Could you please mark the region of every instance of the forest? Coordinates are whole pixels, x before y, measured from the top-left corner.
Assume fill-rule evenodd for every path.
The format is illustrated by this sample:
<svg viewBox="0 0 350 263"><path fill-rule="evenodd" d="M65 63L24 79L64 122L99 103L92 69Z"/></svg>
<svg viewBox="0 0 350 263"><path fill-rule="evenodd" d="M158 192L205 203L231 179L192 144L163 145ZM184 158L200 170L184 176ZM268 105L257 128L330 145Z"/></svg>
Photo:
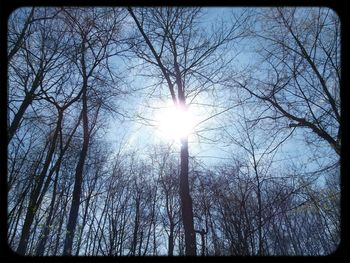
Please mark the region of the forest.
<svg viewBox="0 0 350 263"><path fill-rule="evenodd" d="M341 109L340 104L341 52L340 19L334 10L324 7L50 7L22 7L13 11L7 22L7 242L10 249L17 254L35 256L211 256L328 255L335 251L340 243L341 221L340 201Z"/></svg>

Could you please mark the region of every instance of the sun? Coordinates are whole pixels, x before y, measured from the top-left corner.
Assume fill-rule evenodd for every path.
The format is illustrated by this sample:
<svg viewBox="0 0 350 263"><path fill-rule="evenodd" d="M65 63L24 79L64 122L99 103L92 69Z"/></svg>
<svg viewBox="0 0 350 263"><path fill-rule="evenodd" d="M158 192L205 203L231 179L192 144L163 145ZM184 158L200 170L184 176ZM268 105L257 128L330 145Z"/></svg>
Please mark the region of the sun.
<svg viewBox="0 0 350 263"><path fill-rule="evenodd" d="M167 139L174 140L179 140L190 135L194 131L195 122L194 118L190 110L177 106L171 105L161 110L158 115L158 129L162 136Z"/></svg>

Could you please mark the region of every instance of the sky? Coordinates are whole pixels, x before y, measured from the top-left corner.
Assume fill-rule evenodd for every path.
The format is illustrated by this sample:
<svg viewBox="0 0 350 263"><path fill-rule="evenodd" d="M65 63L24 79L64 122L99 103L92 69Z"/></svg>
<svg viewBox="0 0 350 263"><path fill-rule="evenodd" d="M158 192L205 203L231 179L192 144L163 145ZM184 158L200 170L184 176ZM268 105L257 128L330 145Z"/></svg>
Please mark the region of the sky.
<svg viewBox="0 0 350 263"><path fill-rule="evenodd" d="M165 134L161 124L167 118L166 114L172 106L169 91L165 88L160 99L150 98L148 86L151 85L154 80L140 76L132 78L133 86L140 90L133 93L125 99L122 108L130 118L120 123L119 121L111 122L109 133L107 137L111 143L116 145L116 150L123 139L125 145L124 150L128 150L137 149L138 153L147 155L147 146L155 144L172 144L174 152L179 151L179 140L171 138ZM221 141L212 142L208 140L201 138L194 134L189 134L189 148L190 156L194 156L203 162L208 167L229 160L236 153L242 150L236 145ZM307 164L310 169L317 166L318 161L323 158L323 149L319 150L319 154L315 155L314 148L306 146L303 134L306 130L297 130L282 146L275 157L277 166L287 159L291 162ZM242 42L236 49L243 51L235 59L235 64L238 71L242 69L247 65L255 62L256 58L249 49L257 43L252 43ZM229 8L209 8L205 9L205 18L209 28L210 23L222 18L229 24L230 15L231 11L239 13L243 8ZM227 117L236 115L237 108L233 108L227 112L223 113L195 128L196 131L203 129L214 128L227 125ZM205 119L210 117L209 109L201 106L192 105L190 109L192 113L194 122L198 123ZM215 130L200 133L200 135L213 139L218 138ZM201 102L207 102L208 98L203 93L203 97L198 99ZM156 125L153 126L146 124L142 118L146 118L151 123ZM221 102L225 102L228 98L224 96ZM134 76L135 71L131 71L129 76ZM216 87L213 89L220 89L220 87Z"/></svg>

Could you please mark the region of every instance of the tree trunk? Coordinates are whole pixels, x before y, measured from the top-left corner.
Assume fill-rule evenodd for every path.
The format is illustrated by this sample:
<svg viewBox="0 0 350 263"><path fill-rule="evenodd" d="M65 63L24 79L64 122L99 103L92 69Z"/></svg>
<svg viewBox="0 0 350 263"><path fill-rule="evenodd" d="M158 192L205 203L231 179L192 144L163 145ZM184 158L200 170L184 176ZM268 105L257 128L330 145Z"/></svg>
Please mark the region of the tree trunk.
<svg viewBox="0 0 350 263"><path fill-rule="evenodd" d="M139 226L139 219L140 199L139 201L140 197L138 196L137 195L136 203L136 207L134 223L133 239L131 249L131 255L133 255L133 257L136 253L137 241L137 237Z"/></svg>
<svg viewBox="0 0 350 263"><path fill-rule="evenodd" d="M40 194L42 187L44 183L45 177L52 159L56 145L56 143L61 124L63 116L63 112L59 111L58 119L55 131L50 148L48 151L45 161L44 166L40 174L37 179L37 183L34 188L33 192L31 193L29 205L27 209L26 215L21 235L19 243L17 250L17 253L24 255L26 252L28 243L28 239L30 234L30 229L40 202L38 202L38 198Z"/></svg>
<svg viewBox="0 0 350 263"><path fill-rule="evenodd" d="M82 223L82 227L79 234L78 235L78 241L77 248L75 254L77 257L79 254L79 253L81 245L82 237L86 223L88 211L92 194L95 187L99 171L99 169L97 169L93 183L93 184L90 191L86 201L86 205L83 217Z"/></svg>
<svg viewBox="0 0 350 263"><path fill-rule="evenodd" d="M43 255L50 230L50 226L52 219L51 220L54 210L54 206L56 199L57 192L56 189L57 189L58 175L59 173L57 169L53 189L52 198L50 204L49 213L43 230L40 236L41 236L41 240L40 240L36 250L36 255L41 256Z"/></svg>
<svg viewBox="0 0 350 263"><path fill-rule="evenodd" d="M188 164L189 160L188 145L188 138L181 138L181 159L180 182L180 194L181 204L182 218L184 227L185 235L185 254L191 256L196 256L196 244L194 227L193 216L192 201L189 190L188 173Z"/></svg>
<svg viewBox="0 0 350 263"><path fill-rule="evenodd" d="M78 214L79 210L81 193L82 189L83 174L83 170L88 150L90 136L88 128L87 98L87 79L84 73L83 93L82 97L83 103L82 111L83 125L83 143L75 173L75 179L73 193L73 197L69 216L67 225L67 229L63 251L63 255L71 255L74 235L75 230L77 222ZM84 54L82 63L84 67ZM85 67L82 71L85 72Z"/></svg>
<svg viewBox="0 0 350 263"><path fill-rule="evenodd" d="M157 202L157 186L154 193L154 197L152 206L151 215L152 215L151 218L147 235L146 241L145 248L143 252L143 256L145 256L147 253L150 240L151 236L152 225L154 224L155 218L155 210Z"/></svg>
<svg viewBox="0 0 350 263"><path fill-rule="evenodd" d="M175 226L172 222L170 225L168 241L168 256L173 256L174 244L174 228Z"/></svg>

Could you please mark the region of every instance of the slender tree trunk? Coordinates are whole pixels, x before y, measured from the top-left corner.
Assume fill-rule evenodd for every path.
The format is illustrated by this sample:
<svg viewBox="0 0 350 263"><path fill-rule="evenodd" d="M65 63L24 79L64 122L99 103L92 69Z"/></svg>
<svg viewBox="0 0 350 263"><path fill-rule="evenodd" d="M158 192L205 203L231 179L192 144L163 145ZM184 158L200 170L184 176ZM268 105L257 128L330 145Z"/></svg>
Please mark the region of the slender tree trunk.
<svg viewBox="0 0 350 263"><path fill-rule="evenodd" d="M140 236L139 248L138 252L138 256L141 256L142 245L143 239L143 231L141 231Z"/></svg>
<svg viewBox="0 0 350 263"><path fill-rule="evenodd" d="M92 194L92 193L95 188L96 183L98 175L99 169L97 169L93 183L93 184L90 191L86 201L86 206L84 212L82 223L82 227L78 236L79 237L78 240L77 249L75 253L76 256L80 255L79 254L80 249L81 245L82 237L84 230L87 218L88 211Z"/></svg>
<svg viewBox="0 0 350 263"><path fill-rule="evenodd" d="M21 199L18 210L17 215L14 215L11 219L12 222L11 229L10 227L8 233L9 245L11 246L13 245L13 241L17 232L17 229L18 225L22 212L24 201L26 199L22 198ZM10 237L10 233L12 232L11 239ZM13 222L14 220L14 223L12 223Z"/></svg>
<svg viewBox="0 0 350 263"><path fill-rule="evenodd" d="M89 251L91 251L91 247L93 242L93 235L94 237L92 229L94 222L94 220L91 220L91 222L88 228L88 234L85 250L85 255L89 254L93 254ZM93 208L93 211L90 213L94 215L96 214L96 204Z"/></svg>
<svg viewBox="0 0 350 263"><path fill-rule="evenodd" d="M151 218L147 235L146 243L145 248L143 254L143 256L145 256L148 250L148 248L151 236L152 225L154 224L155 218L155 210L157 202L157 198L156 200L157 194L157 186L154 193L154 197L152 207L151 214L152 214Z"/></svg>
<svg viewBox="0 0 350 263"><path fill-rule="evenodd" d="M119 256L121 256L123 255L123 251L125 243L123 242L125 242L125 238L124 238L127 233L126 232L126 226L127 222L126 218L127 216L126 211L123 211L123 219L122 228L120 232L118 243L119 243Z"/></svg>
<svg viewBox="0 0 350 263"><path fill-rule="evenodd" d="M180 193L181 205L182 217L185 233L185 239L186 255L192 256L196 256L196 244L194 227L193 216L192 199L190 195L189 189L188 172L189 153L188 152L188 138L181 138L181 159L180 182Z"/></svg>
<svg viewBox="0 0 350 263"><path fill-rule="evenodd" d="M209 221L209 225L212 235L212 243L214 247L214 256L216 256L220 255L220 251L218 243L218 238L214 228L213 220L213 216L211 214L209 209L208 211Z"/></svg>
<svg viewBox="0 0 350 263"><path fill-rule="evenodd" d="M45 249L46 241L47 241L50 230L50 226L52 219L51 220L54 210L54 206L56 199L56 192L58 179L58 175L59 173L57 169L53 188L53 192L52 197L49 208L49 213L43 230L40 236L41 238L41 240L40 240L36 250L36 255L40 256L43 255Z"/></svg>
<svg viewBox="0 0 350 263"><path fill-rule="evenodd" d="M58 249L59 251L60 240L62 229L63 223L65 216L65 211L68 203L68 199L64 200L63 206L61 210L62 212L61 218L60 219L58 228L56 237L56 241L54 246L53 255L57 255ZM61 195L60 193L60 198L62 198L64 193L64 191L62 191Z"/></svg>
<svg viewBox="0 0 350 263"><path fill-rule="evenodd" d="M168 241L168 256L173 256L174 244L174 230L175 226L172 222L170 225Z"/></svg>
<svg viewBox="0 0 350 263"><path fill-rule="evenodd" d="M208 233L203 229L200 231L194 231L199 234L200 234L201 238L201 256L204 256L205 254L205 235Z"/></svg>
<svg viewBox="0 0 350 263"><path fill-rule="evenodd" d="M202 241L201 248L201 256L204 256L205 254L205 233L203 230L201 233L201 243Z"/></svg>
<svg viewBox="0 0 350 263"><path fill-rule="evenodd" d="M77 248L75 254L77 257L79 254L80 249L81 245L82 237L84 230L84 229L86 223L87 215L89 207L90 200L91 196L91 192L87 200L86 206L84 212L82 223L82 226L78 235L78 241Z"/></svg>
<svg viewBox="0 0 350 263"><path fill-rule="evenodd" d="M88 125L87 98L87 80L85 64L84 55L83 53L82 58L83 75L84 84L83 82L82 104L83 134L83 143L78 162L76 168L72 202L69 216L67 225L67 229L64 246L63 255L71 255L74 235L77 222L78 215L80 203L81 192L82 190L83 172L85 161L87 155L90 137ZM83 50L85 48L83 43Z"/></svg>
<svg viewBox="0 0 350 263"><path fill-rule="evenodd" d="M32 233L33 233L29 238L30 241L28 243L27 253L28 255L32 255L33 253L34 242L36 237L35 234L37 231L38 225L40 221L40 219L37 220L36 219L32 227Z"/></svg>
<svg viewBox="0 0 350 263"><path fill-rule="evenodd" d="M107 207L109 203L110 198L108 195L107 198L104 204L103 210L102 210L100 218L98 219L97 226L99 226L102 224L102 220L107 216L102 216L105 215L107 212ZM98 238L99 229L97 227L92 243L92 254L95 254L96 246ZM98 252L98 247L97 250Z"/></svg>
<svg viewBox="0 0 350 263"><path fill-rule="evenodd" d="M30 200L25 219L17 251L17 253L24 255L26 251L28 243L28 239L30 234L30 229L40 202L38 202L38 198L40 194L45 178L47 172L52 159L55 148L58 135L58 131L60 130L61 123L63 115L63 111L59 111L59 114L56 129L52 141L52 143L46 157L43 169L38 177L38 181L34 188L33 192L31 193Z"/></svg>
<svg viewBox="0 0 350 263"><path fill-rule="evenodd" d="M81 193L82 189L83 173L84 165L88 150L90 137L89 128L88 117L87 96L88 82L88 78L85 59L86 41L85 35L82 39L81 49L82 55L81 57L82 77L83 82L82 87L82 107L83 133L83 143L78 162L76 167L72 202L69 216L68 220L65 240L63 252L63 255L71 255L74 235L77 222L78 214L79 210Z"/></svg>
<svg viewBox="0 0 350 263"><path fill-rule="evenodd" d="M262 231L262 209L261 190L261 184L260 180L257 166L256 162L255 155L253 155L253 158L254 166L253 166L256 178L257 186L257 192L258 210L258 240L259 242L258 255L262 255L263 254L263 250ZM254 154L254 150L253 149L253 154Z"/></svg>
<svg viewBox="0 0 350 263"><path fill-rule="evenodd" d="M137 243L137 236L139 225L139 205L140 207L139 201L140 203L139 197L137 197L136 202L136 209L134 223L133 239L131 249L131 255L135 255L136 251Z"/></svg>
<svg viewBox="0 0 350 263"><path fill-rule="evenodd" d="M157 242L156 235L156 221L154 221L153 224L153 256L156 256L157 254L157 244L156 240Z"/></svg>

